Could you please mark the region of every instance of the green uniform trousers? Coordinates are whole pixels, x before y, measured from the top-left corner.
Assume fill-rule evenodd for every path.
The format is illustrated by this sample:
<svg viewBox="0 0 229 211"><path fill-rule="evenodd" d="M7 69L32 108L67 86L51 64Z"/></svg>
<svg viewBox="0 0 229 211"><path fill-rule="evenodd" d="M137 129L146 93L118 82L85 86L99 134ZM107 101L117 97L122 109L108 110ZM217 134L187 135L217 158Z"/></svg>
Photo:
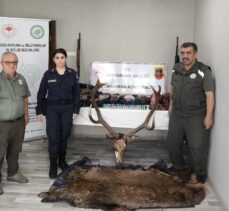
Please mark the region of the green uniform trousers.
<svg viewBox="0 0 229 211"><path fill-rule="evenodd" d="M18 120L14 121L12 121L0 122L0 181L1 183L2 179L1 171L3 163L4 157L6 154L6 158L8 167L7 172L8 176L12 176L16 174L18 171L19 167L18 160L19 154L22 150L22 145L24 137L25 128L25 124L24 119L23 117Z"/></svg>
<svg viewBox="0 0 229 211"><path fill-rule="evenodd" d="M206 130L204 126L204 115L199 116L183 117L177 115L172 112L170 116L169 123L169 128L167 137L168 147L170 158L173 165L175 169L180 170L185 169L185 162L183 153L184 137L185 137L189 147L190 151L191 161L191 165L195 174L200 175L207 175L207 166L209 146L209 136L210 130Z"/></svg>

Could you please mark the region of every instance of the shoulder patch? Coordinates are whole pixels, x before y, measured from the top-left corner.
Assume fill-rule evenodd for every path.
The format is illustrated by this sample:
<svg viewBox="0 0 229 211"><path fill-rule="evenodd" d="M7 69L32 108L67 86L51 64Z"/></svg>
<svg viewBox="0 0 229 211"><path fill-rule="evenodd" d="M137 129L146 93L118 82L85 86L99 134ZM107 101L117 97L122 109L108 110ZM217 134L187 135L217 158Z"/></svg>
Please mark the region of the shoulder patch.
<svg viewBox="0 0 229 211"><path fill-rule="evenodd" d="M22 79L18 79L18 83L19 85L23 85L23 80Z"/></svg>
<svg viewBox="0 0 229 211"><path fill-rule="evenodd" d="M205 74L204 73L203 71L199 70L198 69L198 74L203 78Z"/></svg>

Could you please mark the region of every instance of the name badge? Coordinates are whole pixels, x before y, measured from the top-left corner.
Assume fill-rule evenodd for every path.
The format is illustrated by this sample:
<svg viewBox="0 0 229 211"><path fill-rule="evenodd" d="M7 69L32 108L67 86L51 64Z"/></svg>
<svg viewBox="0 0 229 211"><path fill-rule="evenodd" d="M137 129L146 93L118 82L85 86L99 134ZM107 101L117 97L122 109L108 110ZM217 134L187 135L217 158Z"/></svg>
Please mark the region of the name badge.
<svg viewBox="0 0 229 211"><path fill-rule="evenodd" d="M50 79L49 81L48 79L48 83L54 83L58 80L54 79Z"/></svg>

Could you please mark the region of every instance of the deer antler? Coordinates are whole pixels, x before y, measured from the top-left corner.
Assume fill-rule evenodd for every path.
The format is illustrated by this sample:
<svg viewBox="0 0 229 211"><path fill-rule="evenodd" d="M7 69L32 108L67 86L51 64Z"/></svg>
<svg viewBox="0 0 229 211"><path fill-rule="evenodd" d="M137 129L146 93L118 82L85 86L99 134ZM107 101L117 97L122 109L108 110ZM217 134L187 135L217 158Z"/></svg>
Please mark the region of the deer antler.
<svg viewBox="0 0 229 211"><path fill-rule="evenodd" d="M98 119L99 120L94 120L91 114L91 109L92 105L90 105L89 114L89 118L93 123L98 124L100 123L101 124L106 128L109 132L110 133L109 138L118 138L119 136L119 134L115 133L111 127L109 125L102 117L101 113L98 107L96 102L95 101L95 95L98 89L105 85L105 83L100 83L99 79L98 79L96 84L91 93L91 95L92 103L95 109Z"/></svg>
<svg viewBox="0 0 229 211"><path fill-rule="evenodd" d="M154 112L157 108L159 98L161 90L161 89L160 85L159 88L158 93L153 87L153 91L155 95L156 99L152 109L151 109L146 118L144 122L136 128L132 130L129 134L125 135L124 138L125 139L128 141L129 141L133 140L131 138L139 131L145 128L145 129L150 130L154 128L155 127L154 123L154 119L152 124L151 127L149 127L147 126L150 119Z"/></svg>

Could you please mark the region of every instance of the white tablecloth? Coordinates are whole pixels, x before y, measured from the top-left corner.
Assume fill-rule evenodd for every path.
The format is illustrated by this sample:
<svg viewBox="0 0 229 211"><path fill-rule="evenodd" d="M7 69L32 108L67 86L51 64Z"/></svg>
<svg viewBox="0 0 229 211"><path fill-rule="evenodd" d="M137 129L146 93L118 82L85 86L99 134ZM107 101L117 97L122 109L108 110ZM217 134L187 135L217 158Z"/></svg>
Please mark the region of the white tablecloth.
<svg viewBox="0 0 229 211"><path fill-rule="evenodd" d="M103 118L111 127L126 128L135 128L140 125L144 121L146 117L150 110L125 109L118 109L100 108L101 114ZM151 118L151 123L153 118L155 119L155 129L160 130L167 130L168 128L168 122L169 120L168 115L168 111L163 111L157 110L154 112L154 116L155 117ZM73 122L74 125L80 125L99 126L103 126L100 124L95 124L91 122L88 116L89 107L83 107L80 109L80 113L79 115ZM95 120L97 120L97 116L95 111L96 110L92 109L92 115Z"/></svg>

